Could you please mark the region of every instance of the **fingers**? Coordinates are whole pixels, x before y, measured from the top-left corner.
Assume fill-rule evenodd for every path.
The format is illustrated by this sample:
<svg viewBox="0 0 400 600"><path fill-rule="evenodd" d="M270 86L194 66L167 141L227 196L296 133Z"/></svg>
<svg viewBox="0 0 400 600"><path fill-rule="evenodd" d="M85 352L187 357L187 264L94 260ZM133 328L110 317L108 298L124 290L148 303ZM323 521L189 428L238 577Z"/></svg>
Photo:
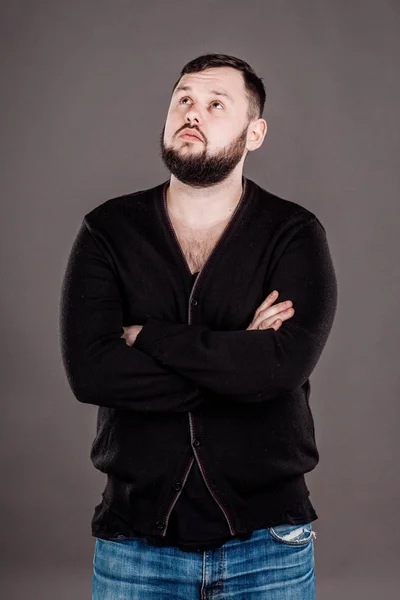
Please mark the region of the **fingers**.
<svg viewBox="0 0 400 600"><path fill-rule="evenodd" d="M279 326L283 323L282 322L290 318L294 315L295 311L292 307L281 311L276 314L267 317L263 316L263 312L253 323L255 329L266 329L272 326L277 320L281 322Z"/></svg>
<svg viewBox="0 0 400 600"><path fill-rule="evenodd" d="M273 328L276 330L281 326L283 321L292 317L295 311L292 305L292 301L290 300L285 301L272 305L277 298L279 294L277 290L274 290L260 305L256 310L253 320L247 329L262 329Z"/></svg>
<svg viewBox="0 0 400 600"><path fill-rule="evenodd" d="M276 331L279 329L282 324L282 320L278 319L269 327L272 328ZM263 321L258 329L264 329L263 325Z"/></svg>
<svg viewBox="0 0 400 600"><path fill-rule="evenodd" d="M289 299L289 301L285 301L276 305L265 308L260 311L257 316L252 323L252 328L258 328L261 323L264 322L264 327L269 326L279 317L282 321L289 318L295 313L292 303Z"/></svg>
<svg viewBox="0 0 400 600"><path fill-rule="evenodd" d="M261 330L263 330L271 328L275 329L275 331L279 329L285 319L286 320L291 317L287 317L285 318L283 317L271 322L271 319L267 319L261 322L256 329Z"/></svg>
<svg viewBox="0 0 400 600"><path fill-rule="evenodd" d="M257 317L260 311L266 308L272 304L277 298L279 294L277 290L275 290L271 293L267 297L257 309L256 309L254 317L255 318Z"/></svg>
<svg viewBox="0 0 400 600"><path fill-rule="evenodd" d="M253 321L247 328L247 330L262 330L266 329L271 328L275 329L275 331L279 329L283 322L283 320L287 320L292 315L288 315L284 316L283 313L280 313L280 318L273 317L273 318L262 319L257 321Z"/></svg>
<svg viewBox="0 0 400 600"><path fill-rule="evenodd" d="M267 315L270 316L275 315L279 312L292 306L292 301L288 300L277 304L273 306L271 306L279 294L275 289L262 303L256 310L254 315L253 322L259 316L261 312L268 310Z"/></svg>

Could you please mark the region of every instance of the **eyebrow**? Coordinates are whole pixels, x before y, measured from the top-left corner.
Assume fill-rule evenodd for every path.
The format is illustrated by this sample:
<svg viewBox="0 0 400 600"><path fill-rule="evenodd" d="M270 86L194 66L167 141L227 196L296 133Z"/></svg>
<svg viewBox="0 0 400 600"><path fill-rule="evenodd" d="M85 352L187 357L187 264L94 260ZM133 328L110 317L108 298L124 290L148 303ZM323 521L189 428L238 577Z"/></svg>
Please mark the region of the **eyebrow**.
<svg viewBox="0 0 400 600"><path fill-rule="evenodd" d="M212 90L208 93L211 95L216 95L226 97L230 102L234 103L234 101L232 97L226 92L221 90ZM177 92L182 91L191 91L192 89L190 86L186 85L179 85L174 92L174 96Z"/></svg>

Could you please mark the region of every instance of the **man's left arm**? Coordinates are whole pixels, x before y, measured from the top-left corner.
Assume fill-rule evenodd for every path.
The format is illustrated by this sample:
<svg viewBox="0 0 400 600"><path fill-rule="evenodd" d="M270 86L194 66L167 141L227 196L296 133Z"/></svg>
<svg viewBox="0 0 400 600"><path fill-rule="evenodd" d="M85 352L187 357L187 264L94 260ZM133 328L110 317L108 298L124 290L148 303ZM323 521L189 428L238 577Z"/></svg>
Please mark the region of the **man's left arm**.
<svg viewBox="0 0 400 600"><path fill-rule="evenodd" d="M279 291L279 301L292 300L295 313L277 329L216 331L202 325L196 325L173 323L151 318L141 328L134 342L134 347L145 352L200 385L214 392L236 396L239 402L261 401L298 388L309 378L321 355L332 327L337 304L337 281L324 227L317 219L300 225L292 235L278 260L268 281L270 292L275 289Z"/></svg>

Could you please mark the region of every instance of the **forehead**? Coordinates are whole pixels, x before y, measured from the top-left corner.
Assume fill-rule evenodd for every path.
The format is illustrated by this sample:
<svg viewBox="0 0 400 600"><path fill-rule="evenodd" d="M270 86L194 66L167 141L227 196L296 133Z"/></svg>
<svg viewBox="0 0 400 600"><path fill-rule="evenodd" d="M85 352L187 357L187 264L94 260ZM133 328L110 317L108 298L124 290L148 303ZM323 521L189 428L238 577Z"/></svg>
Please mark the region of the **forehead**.
<svg viewBox="0 0 400 600"><path fill-rule="evenodd" d="M196 73L189 73L182 76L173 93L181 93L190 89L200 93L209 93L219 91L227 94L233 100L237 102L245 100L245 92L243 76L241 72L230 67L220 67L216 68L212 68ZM187 88L184 90L181 88Z"/></svg>

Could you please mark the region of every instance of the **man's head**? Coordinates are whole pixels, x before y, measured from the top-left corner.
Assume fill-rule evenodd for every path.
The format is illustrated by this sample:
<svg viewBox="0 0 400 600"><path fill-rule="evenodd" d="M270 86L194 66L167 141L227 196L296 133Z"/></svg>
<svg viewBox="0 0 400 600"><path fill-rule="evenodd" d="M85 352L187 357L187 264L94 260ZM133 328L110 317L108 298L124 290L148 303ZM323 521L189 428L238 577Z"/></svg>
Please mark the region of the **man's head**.
<svg viewBox="0 0 400 600"><path fill-rule="evenodd" d="M209 54L198 57L186 64L174 86L166 120L160 138L161 156L166 166L175 177L184 183L194 187L207 187L223 181L236 167L242 169L247 152L255 150L262 144L267 128L266 122L262 117L266 96L263 82L254 72L248 63L231 56L220 54ZM184 130L197 135L200 139L182 137Z"/></svg>

